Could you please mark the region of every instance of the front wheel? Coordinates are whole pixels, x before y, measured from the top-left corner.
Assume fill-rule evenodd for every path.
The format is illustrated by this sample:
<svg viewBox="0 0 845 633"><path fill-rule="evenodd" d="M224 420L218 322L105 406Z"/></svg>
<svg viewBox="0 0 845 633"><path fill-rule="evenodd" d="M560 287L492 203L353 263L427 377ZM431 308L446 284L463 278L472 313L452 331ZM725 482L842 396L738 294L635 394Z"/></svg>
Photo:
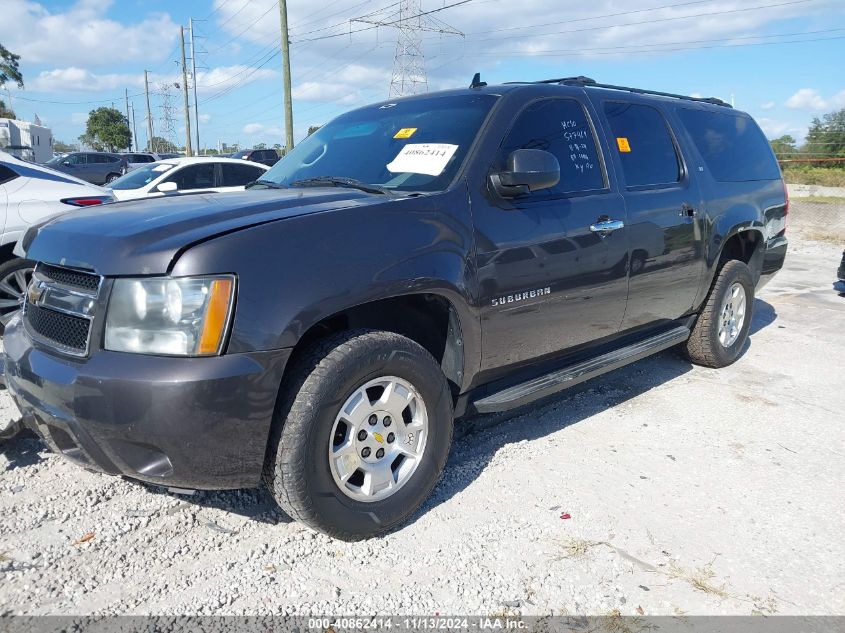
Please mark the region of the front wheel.
<svg viewBox="0 0 845 633"><path fill-rule="evenodd" d="M108 184L116 180L116 179L120 177L120 174L110 173L106 178L105 184Z"/></svg>
<svg viewBox="0 0 845 633"><path fill-rule="evenodd" d="M451 394L439 365L424 348L404 337L390 332L359 330L340 334L316 343L295 361L277 412L263 478L280 507L295 519L332 536L346 540L357 540L385 532L403 522L424 503L443 471L450 447L453 427Z"/></svg>
<svg viewBox="0 0 845 633"><path fill-rule="evenodd" d="M754 285L748 265L740 261L732 260L725 263L720 270L706 301L700 312L690 337L686 343L686 355L695 363L706 367L719 368L732 364L739 356L748 338L752 317L752 308L754 300Z"/></svg>
<svg viewBox="0 0 845 633"><path fill-rule="evenodd" d="M32 276L35 265L34 261L16 257L0 265L0 335L4 332L5 327L12 318L21 310L26 296L27 288Z"/></svg>

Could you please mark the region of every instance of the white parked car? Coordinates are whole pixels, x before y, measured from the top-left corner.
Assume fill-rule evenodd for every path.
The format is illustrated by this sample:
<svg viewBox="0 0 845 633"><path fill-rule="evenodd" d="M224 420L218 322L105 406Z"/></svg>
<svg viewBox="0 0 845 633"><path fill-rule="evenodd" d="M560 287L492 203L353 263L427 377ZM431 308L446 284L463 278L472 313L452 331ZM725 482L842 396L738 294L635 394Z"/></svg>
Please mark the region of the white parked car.
<svg viewBox="0 0 845 633"><path fill-rule="evenodd" d="M118 200L125 200L161 196L171 193L225 192L242 190L246 184L260 178L269 168L265 165L226 158L183 157L165 160L140 167L111 182L108 186Z"/></svg>
<svg viewBox="0 0 845 633"><path fill-rule="evenodd" d="M2 228L0 235L0 333L11 318L20 308L34 266L33 262L15 256L13 250L28 228L54 215L81 207L103 204L114 201L114 196L107 190L84 181L41 165L25 162L5 152L0 152L0 220Z"/></svg>

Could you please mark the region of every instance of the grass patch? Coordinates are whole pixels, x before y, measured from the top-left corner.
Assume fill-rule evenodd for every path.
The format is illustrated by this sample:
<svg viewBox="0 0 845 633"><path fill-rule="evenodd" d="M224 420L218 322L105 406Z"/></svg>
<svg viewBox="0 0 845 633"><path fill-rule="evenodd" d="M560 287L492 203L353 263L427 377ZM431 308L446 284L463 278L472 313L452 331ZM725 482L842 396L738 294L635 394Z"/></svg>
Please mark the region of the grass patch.
<svg viewBox="0 0 845 633"><path fill-rule="evenodd" d="M801 184L837 187L845 187L845 168L837 167L792 166L786 164L783 169L783 173L785 181L791 184Z"/></svg>
<svg viewBox="0 0 845 633"><path fill-rule="evenodd" d="M725 589L725 585L717 586L711 580L716 576L709 564L692 571L688 571L672 563L669 570L670 577L682 580L689 584L695 589L704 593L724 598L730 597Z"/></svg>
<svg viewBox="0 0 845 633"><path fill-rule="evenodd" d="M791 198L791 202L797 205L804 202L820 204L845 205L845 197L829 196L817 196L797 197L798 196Z"/></svg>
<svg viewBox="0 0 845 633"><path fill-rule="evenodd" d="M562 558L580 559L585 557L591 548L600 545L607 544L602 541L590 541L580 538L570 538L562 544Z"/></svg>

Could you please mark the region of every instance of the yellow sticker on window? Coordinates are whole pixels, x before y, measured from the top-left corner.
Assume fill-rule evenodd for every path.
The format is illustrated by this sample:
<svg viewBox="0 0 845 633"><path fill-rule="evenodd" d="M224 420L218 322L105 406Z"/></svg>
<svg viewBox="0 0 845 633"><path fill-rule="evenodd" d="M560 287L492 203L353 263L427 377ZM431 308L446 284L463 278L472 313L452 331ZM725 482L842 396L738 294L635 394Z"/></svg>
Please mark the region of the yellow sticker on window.
<svg viewBox="0 0 845 633"><path fill-rule="evenodd" d="M417 128L402 128L394 135L393 139L399 139L410 138L417 130Z"/></svg>
<svg viewBox="0 0 845 633"><path fill-rule="evenodd" d="M631 152L631 148L628 139L625 137L617 137L616 139L619 151L624 153Z"/></svg>

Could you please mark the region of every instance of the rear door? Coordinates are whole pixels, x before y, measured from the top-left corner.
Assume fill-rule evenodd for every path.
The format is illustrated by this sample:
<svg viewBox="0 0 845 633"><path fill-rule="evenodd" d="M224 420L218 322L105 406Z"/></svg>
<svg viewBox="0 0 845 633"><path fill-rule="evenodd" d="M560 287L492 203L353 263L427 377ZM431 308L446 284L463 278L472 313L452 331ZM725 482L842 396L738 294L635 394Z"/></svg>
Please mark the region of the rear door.
<svg viewBox="0 0 845 633"><path fill-rule="evenodd" d="M191 164L175 169L163 182L176 182L179 193L189 193L203 191L215 191L216 183L216 163L210 161L206 162Z"/></svg>
<svg viewBox="0 0 845 633"><path fill-rule="evenodd" d="M516 116L502 143L490 171L502 170L510 153L519 148L543 149L557 156L561 169L561 179L557 186L515 199L503 200L491 193L489 200L473 201L473 215L476 228L477 271L482 329L482 371L530 361L616 334L624 314L627 292L626 266L627 248L624 232L598 233L590 228L601 220L626 220L623 198L612 188L602 160L607 147L598 138L584 104L574 97L548 97L529 102Z"/></svg>
<svg viewBox="0 0 845 633"><path fill-rule="evenodd" d="M234 191L242 190L247 183L252 182L260 178L267 171L259 166L250 164L246 162L242 164L234 163L220 163L220 180L217 190L221 192Z"/></svg>
<svg viewBox="0 0 845 633"><path fill-rule="evenodd" d="M690 312L693 306L703 268L703 242L699 219L700 195L697 184L691 178L675 135L662 111L652 104L624 98L602 99L597 105L603 119L627 212L626 234L629 246L629 289L627 306L622 330L678 318Z"/></svg>

